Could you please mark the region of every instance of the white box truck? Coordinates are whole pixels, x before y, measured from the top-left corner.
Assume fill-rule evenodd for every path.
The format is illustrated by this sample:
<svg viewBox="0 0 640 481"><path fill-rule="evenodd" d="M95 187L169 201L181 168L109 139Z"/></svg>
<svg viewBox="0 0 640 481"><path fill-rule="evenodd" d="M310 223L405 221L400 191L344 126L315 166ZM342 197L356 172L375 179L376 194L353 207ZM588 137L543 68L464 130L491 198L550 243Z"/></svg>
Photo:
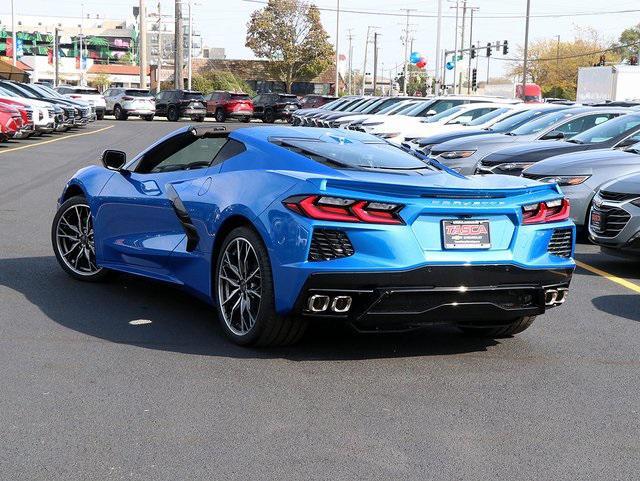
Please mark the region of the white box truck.
<svg viewBox="0 0 640 481"><path fill-rule="evenodd" d="M617 65L613 66L608 66L586 67L579 68L576 100L580 103L595 103L609 101L628 101L640 99L640 66L624 65Z"/></svg>

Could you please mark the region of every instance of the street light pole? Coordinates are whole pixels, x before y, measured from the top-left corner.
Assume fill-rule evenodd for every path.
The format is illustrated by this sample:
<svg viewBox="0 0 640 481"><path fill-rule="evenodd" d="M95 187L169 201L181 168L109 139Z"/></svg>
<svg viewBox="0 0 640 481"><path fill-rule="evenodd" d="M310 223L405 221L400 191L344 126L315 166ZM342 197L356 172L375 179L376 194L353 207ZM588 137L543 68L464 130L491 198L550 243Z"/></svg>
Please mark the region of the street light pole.
<svg viewBox="0 0 640 481"><path fill-rule="evenodd" d="M454 41L453 73L453 93L456 94L457 88L457 68L458 46L458 39L459 17L459 0L456 0L455 11L456 9L455 24L455 31L454 35L455 43Z"/></svg>
<svg viewBox="0 0 640 481"><path fill-rule="evenodd" d="M174 41L175 45L174 54L174 88L180 90L184 88L183 74L182 70L184 59L184 39L183 30L182 7L182 0L175 0L175 26Z"/></svg>
<svg viewBox="0 0 640 481"><path fill-rule="evenodd" d="M193 39L192 32L193 25L192 20L192 4L190 0L188 3L188 26L189 30L188 39L188 89L191 90L192 86L192 43Z"/></svg>
<svg viewBox="0 0 640 481"><path fill-rule="evenodd" d="M367 32L365 42L364 60L363 64L362 79L362 95L365 95L366 73L367 55L369 39L370 32L371 26L367 26Z"/></svg>
<svg viewBox="0 0 640 481"><path fill-rule="evenodd" d="M409 40L409 27L410 13L413 9L404 9L406 12L406 22L404 44L405 47L404 52L404 60L403 79L404 77L403 86L403 95L407 96L408 72L408 60L409 52L408 54Z"/></svg>
<svg viewBox="0 0 640 481"><path fill-rule="evenodd" d="M147 88L147 71L148 67L147 52L147 41L146 18L146 7L145 0L139 0L139 63L140 73L139 82L140 88L145 89Z"/></svg>
<svg viewBox="0 0 640 481"><path fill-rule="evenodd" d="M14 4L14 0L11 0L11 12L12 34L12 46L13 44L12 53L12 59L14 68L17 64L17 38L15 26Z"/></svg>
<svg viewBox="0 0 640 481"><path fill-rule="evenodd" d="M435 64L435 91L436 95L440 95L441 83L442 85L441 72L441 46L442 22L442 4L443 0L438 0L437 17L437 36L436 41Z"/></svg>
<svg viewBox="0 0 640 481"><path fill-rule="evenodd" d="M336 97L339 96L339 35L340 10L340 0L337 0L336 19L336 37L335 46L336 50L335 55L335 82L334 93Z"/></svg>
<svg viewBox="0 0 640 481"><path fill-rule="evenodd" d="M526 96L525 91L526 91L526 87L528 68L528 52L529 34L530 12L530 0L527 0L526 15L525 37L524 50L523 73L522 93L523 101Z"/></svg>

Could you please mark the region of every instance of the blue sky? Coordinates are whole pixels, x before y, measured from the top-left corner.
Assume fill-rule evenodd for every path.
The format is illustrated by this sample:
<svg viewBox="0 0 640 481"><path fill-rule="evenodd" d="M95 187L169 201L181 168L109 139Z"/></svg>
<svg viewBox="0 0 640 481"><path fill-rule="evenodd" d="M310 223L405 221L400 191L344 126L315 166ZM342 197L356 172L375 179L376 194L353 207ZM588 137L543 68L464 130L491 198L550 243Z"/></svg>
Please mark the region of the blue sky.
<svg viewBox="0 0 640 481"><path fill-rule="evenodd" d="M343 13L341 17L340 40L340 51L346 55L348 28L354 37L354 66L361 66L365 34L368 25L380 27L380 60L387 70L401 63L403 51L400 39L405 20L401 17L382 15L392 13L401 14L403 8L415 9L417 14L435 14L438 0L339 0L343 9L374 11L374 14ZM640 23L640 13L580 15L574 13L602 12L615 10L640 9L639 0L616 0L607 3L595 0L532 0L532 15L569 14L562 17L534 17L531 21L531 39L550 37L572 38L577 27L593 27L605 38L615 39L624 28ZM241 0L195 0L199 5L194 8L195 26L203 33L206 44L226 48L228 58L252 58L252 52L244 47L246 24L252 12L262 5ZM469 6L479 7L474 24L474 38L483 44L507 39L512 45L510 56L515 52L515 46L524 42L524 20L519 18L486 18L510 15L524 15L527 0L469 0ZM128 0L15 0L16 12L26 14L79 16L82 3L85 12L109 18L131 17L131 7L138 2ZM415 49L426 55L430 68L434 67L435 34L436 18L412 18ZM454 39L454 19L446 18L443 23L443 47L452 48ZM323 22L333 41L335 36L336 12L322 12ZM320 8L335 8L337 0L315 0ZM504 63L497 54L491 65L492 72L500 72ZM173 0L161 0L162 8L167 14L173 11ZM0 9L1 14L9 13L9 0L4 0ZM157 0L147 0L148 9L156 9ZM444 9L449 16L454 12L445 0ZM481 61L480 74L482 79L485 64Z"/></svg>

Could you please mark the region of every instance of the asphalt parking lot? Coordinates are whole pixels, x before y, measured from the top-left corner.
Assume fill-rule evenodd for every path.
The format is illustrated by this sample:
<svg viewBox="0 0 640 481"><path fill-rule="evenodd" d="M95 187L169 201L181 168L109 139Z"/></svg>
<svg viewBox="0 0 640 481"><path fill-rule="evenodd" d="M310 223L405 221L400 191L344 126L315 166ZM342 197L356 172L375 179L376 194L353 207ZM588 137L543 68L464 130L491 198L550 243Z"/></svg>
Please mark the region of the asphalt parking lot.
<svg viewBox="0 0 640 481"><path fill-rule="evenodd" d="M462 337L452 328L440 327L409 334L357 335L339 325L314 326L298 346L273 350L252 350L234 346L223 337L210 307L172 288L120 275L106 284L84 284L71 280L57 265L50 246L49 231L56 200L66 179L78 168L97 162L104 148L119 148L132 155L177 126L171 122L99 121L77 132L3 144L0 148L0 412L0 478L8 480L226 480L237 479L496 480L637 480L640 464L640 270L635 262L602 255L596 247L582 243L577 250L578 267L567 303L539 318L532 328L514 338L482 342Z"/></svg>

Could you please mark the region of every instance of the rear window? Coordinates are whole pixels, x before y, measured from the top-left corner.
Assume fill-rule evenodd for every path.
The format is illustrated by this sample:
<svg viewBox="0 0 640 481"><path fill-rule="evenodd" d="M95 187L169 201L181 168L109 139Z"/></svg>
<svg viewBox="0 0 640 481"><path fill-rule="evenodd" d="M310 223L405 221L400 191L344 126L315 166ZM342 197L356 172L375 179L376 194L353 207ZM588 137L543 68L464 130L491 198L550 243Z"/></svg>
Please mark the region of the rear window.
<svg viewBox="0 0 640 481"><path fill-rule="evenodd" d="M238 93L234 93L230 94L230 99L233 100L249 100L250 98L248 94Z"/></svg>
<svg viewBox="0 0 640 481"><path fill-rule="evenodd" d="M288 94L279 94L279 98L280 100L289 101L297 101L297 97L296 95Z"/></svg>
<svg viewBox="0 0 640 481"><path fill-rule="evenodd" d="M99 95L99 93L97 89L87 88L80 88L78 89L73 89L69 92L72 93L81 94L94 95Z"/></svg>
<svg viewBox="0 0 640 481"><path fill-rule="evenodd" d="M400 171L424 169L435 170L424 162L399 148L383 142L343 144L307 139L277 139L274 143L323 164L336 168L363 170L379 170Z"/></svg>
<svg viewBox="0 0 640 481"><path fill-rule="evenodd" d="M184 99L193 100L204 100L203 94L199 92L183 92L183 97Z"/></svg>
<svg viewBox="0 0 640 481"><path fill-rule="evenodd" d="M125 91L125 95L136 97L147 97L152 96L150 92L146 90L136 89L126 89Z"/></svg>

